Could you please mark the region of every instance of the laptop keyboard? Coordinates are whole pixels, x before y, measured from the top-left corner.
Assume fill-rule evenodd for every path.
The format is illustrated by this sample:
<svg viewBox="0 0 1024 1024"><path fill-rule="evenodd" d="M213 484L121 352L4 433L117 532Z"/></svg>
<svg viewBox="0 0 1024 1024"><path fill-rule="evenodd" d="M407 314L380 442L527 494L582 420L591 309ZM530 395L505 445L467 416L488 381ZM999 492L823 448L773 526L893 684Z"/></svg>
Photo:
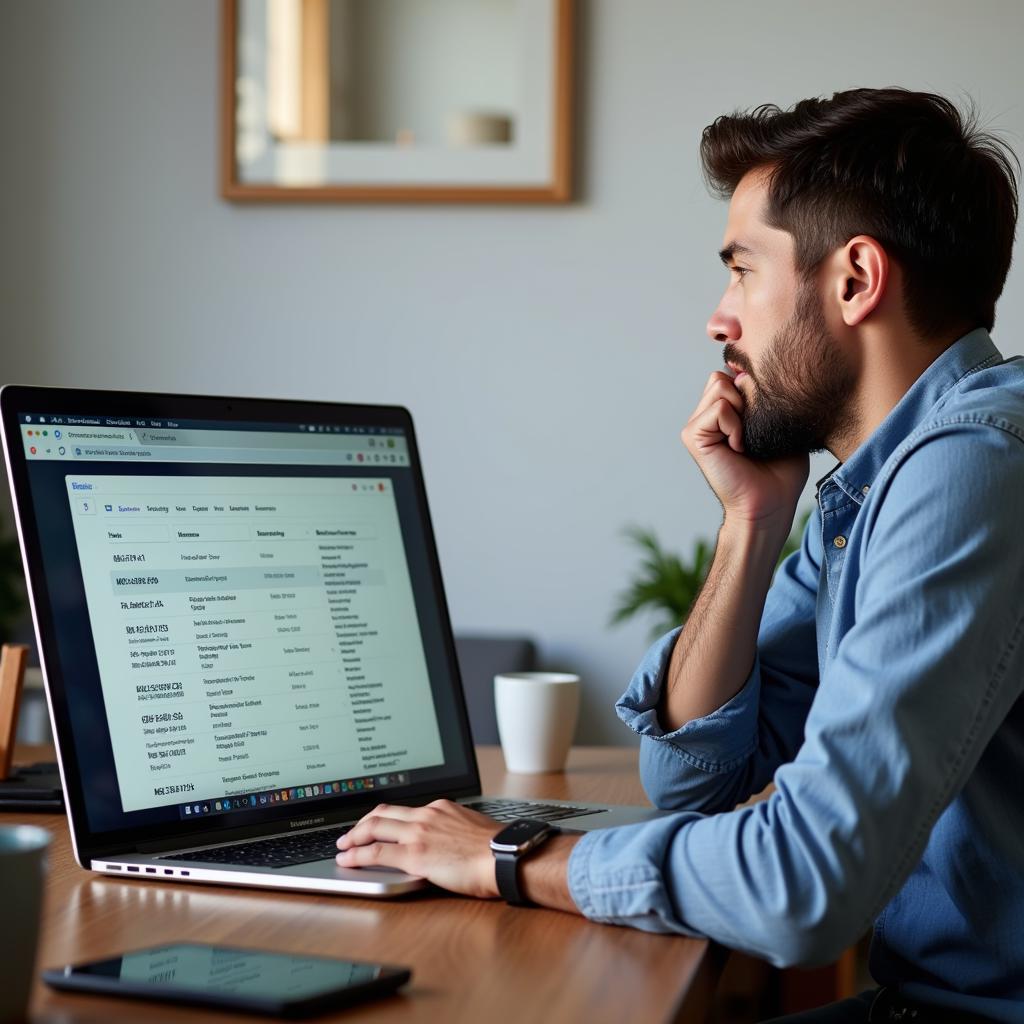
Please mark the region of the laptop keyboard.
<svg viewBox="0 0 1024 1024"><path fill-rule="evenodd" d="M199 863L238 865L276 869L324 860L333 860L337 852L336 839L351 826L334 826L313 831L250 841L184 854L166 855L158 859L188 860ZM502 822L510 822L523 817L553 822L585 814L603 813L605 809L507 800L503 799L469 803L465 805Z"/></svg>
<svg viewBox="0 0 1024 1024"><path fill-rule="evenodd" d="M587 814L603 813L605 809L599 808L557 805L503 799L468 803L464 805L503 822L510 822L520 818L528 818L551 822Z"/></svg>
<svg viewBox="0 0 1024 1024"><path fill-rule="evenodd" d="M160 859L187 859L192 862L272 868L281 868L324 860L333 860L337 852L336 839L351 826L335 826L293 835L288 835L256 840L184 854L168 855Z"/></svg>

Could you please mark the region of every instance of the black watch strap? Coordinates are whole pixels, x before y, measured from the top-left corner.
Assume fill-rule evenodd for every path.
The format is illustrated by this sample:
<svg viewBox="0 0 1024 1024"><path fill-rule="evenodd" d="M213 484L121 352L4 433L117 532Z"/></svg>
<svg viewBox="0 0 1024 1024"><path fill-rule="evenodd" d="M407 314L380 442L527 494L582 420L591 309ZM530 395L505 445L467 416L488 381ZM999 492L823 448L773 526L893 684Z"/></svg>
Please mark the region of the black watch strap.
<svg viewBox="0 0 1024 1024"><path fill-rule="evenodd" d="M531 902L523 897L519 887L519 864L522 858L515 854L499 853L495 852L495 867L497 887L502 898L512 906L530 906Z"/></svg>
<svg viewBox="0 0 1024 1024"><path fill-rule="evenodd" d="M532 903L523 896L519 883L519 862L559 830L547 822L530 819L517 819L496 835L490 843L495 860L496 883L499 893L509 904L517 906L528 906Z"/></svg>

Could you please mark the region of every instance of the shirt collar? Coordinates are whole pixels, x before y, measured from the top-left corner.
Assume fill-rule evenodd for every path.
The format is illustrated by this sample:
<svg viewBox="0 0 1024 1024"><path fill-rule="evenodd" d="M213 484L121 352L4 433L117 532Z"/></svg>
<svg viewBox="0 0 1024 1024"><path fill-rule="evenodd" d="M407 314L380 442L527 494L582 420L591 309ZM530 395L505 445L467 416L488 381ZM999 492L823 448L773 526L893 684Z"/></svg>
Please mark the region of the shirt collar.
<svg viewBox="0 0 1024 1024"><path fill-rule="evenodd" d="M819 492L828 480L833 483L860 505L883 465L896 448L925 418L942 397L968 375L981 368L1001 361L1002 357L985 328L978 328L963 336L941 353L916 381L876 429L845 462L839 464L819 482Z"/></svg>

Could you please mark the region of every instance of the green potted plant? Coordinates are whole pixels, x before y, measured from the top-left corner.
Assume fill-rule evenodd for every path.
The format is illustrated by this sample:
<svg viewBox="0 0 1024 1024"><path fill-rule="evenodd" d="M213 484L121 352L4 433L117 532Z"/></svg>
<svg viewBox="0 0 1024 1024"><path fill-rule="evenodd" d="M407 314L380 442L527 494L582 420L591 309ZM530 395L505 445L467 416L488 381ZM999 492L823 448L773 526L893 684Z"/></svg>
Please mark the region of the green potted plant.
<svg viewBox="0 0 1024 1024"><path fill-rule="evenodd" d="M698 537L690 559L684 559L676 553L663 548L653 530L630 525L623 533L641 552L642 560L627 588L620 593L611 620L612 625L625 621L642 612L654 613L658 616L651 630L652 640L685 622L705 580L713 558L713 549L707 540ZM809 509L798 516L779 557L779 563L799 548L803 531L810 514Z"/></svg>

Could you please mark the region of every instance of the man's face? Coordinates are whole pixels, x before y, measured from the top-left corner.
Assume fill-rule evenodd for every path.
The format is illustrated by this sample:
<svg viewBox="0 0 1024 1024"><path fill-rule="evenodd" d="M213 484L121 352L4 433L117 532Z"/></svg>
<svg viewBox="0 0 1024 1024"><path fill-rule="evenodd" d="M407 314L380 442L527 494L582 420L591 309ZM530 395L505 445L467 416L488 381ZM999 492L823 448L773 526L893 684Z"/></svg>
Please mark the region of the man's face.
<svg viewBox="0 0 1024 1024"><path fill-rule="evenodd" d="M851 415L855 376L850 360L830 331L814 281L802 281L795 268L793 236L766 224L762 215L768 192L762 175L753 172L742 179L731 200L724 247L720 255L730 270L730 282L706 329L713 340L724 343L723 360L735 374L735 385L744 398L743 439L745 453L755 459L773 459L821 450L845 428Z"/></svg>

